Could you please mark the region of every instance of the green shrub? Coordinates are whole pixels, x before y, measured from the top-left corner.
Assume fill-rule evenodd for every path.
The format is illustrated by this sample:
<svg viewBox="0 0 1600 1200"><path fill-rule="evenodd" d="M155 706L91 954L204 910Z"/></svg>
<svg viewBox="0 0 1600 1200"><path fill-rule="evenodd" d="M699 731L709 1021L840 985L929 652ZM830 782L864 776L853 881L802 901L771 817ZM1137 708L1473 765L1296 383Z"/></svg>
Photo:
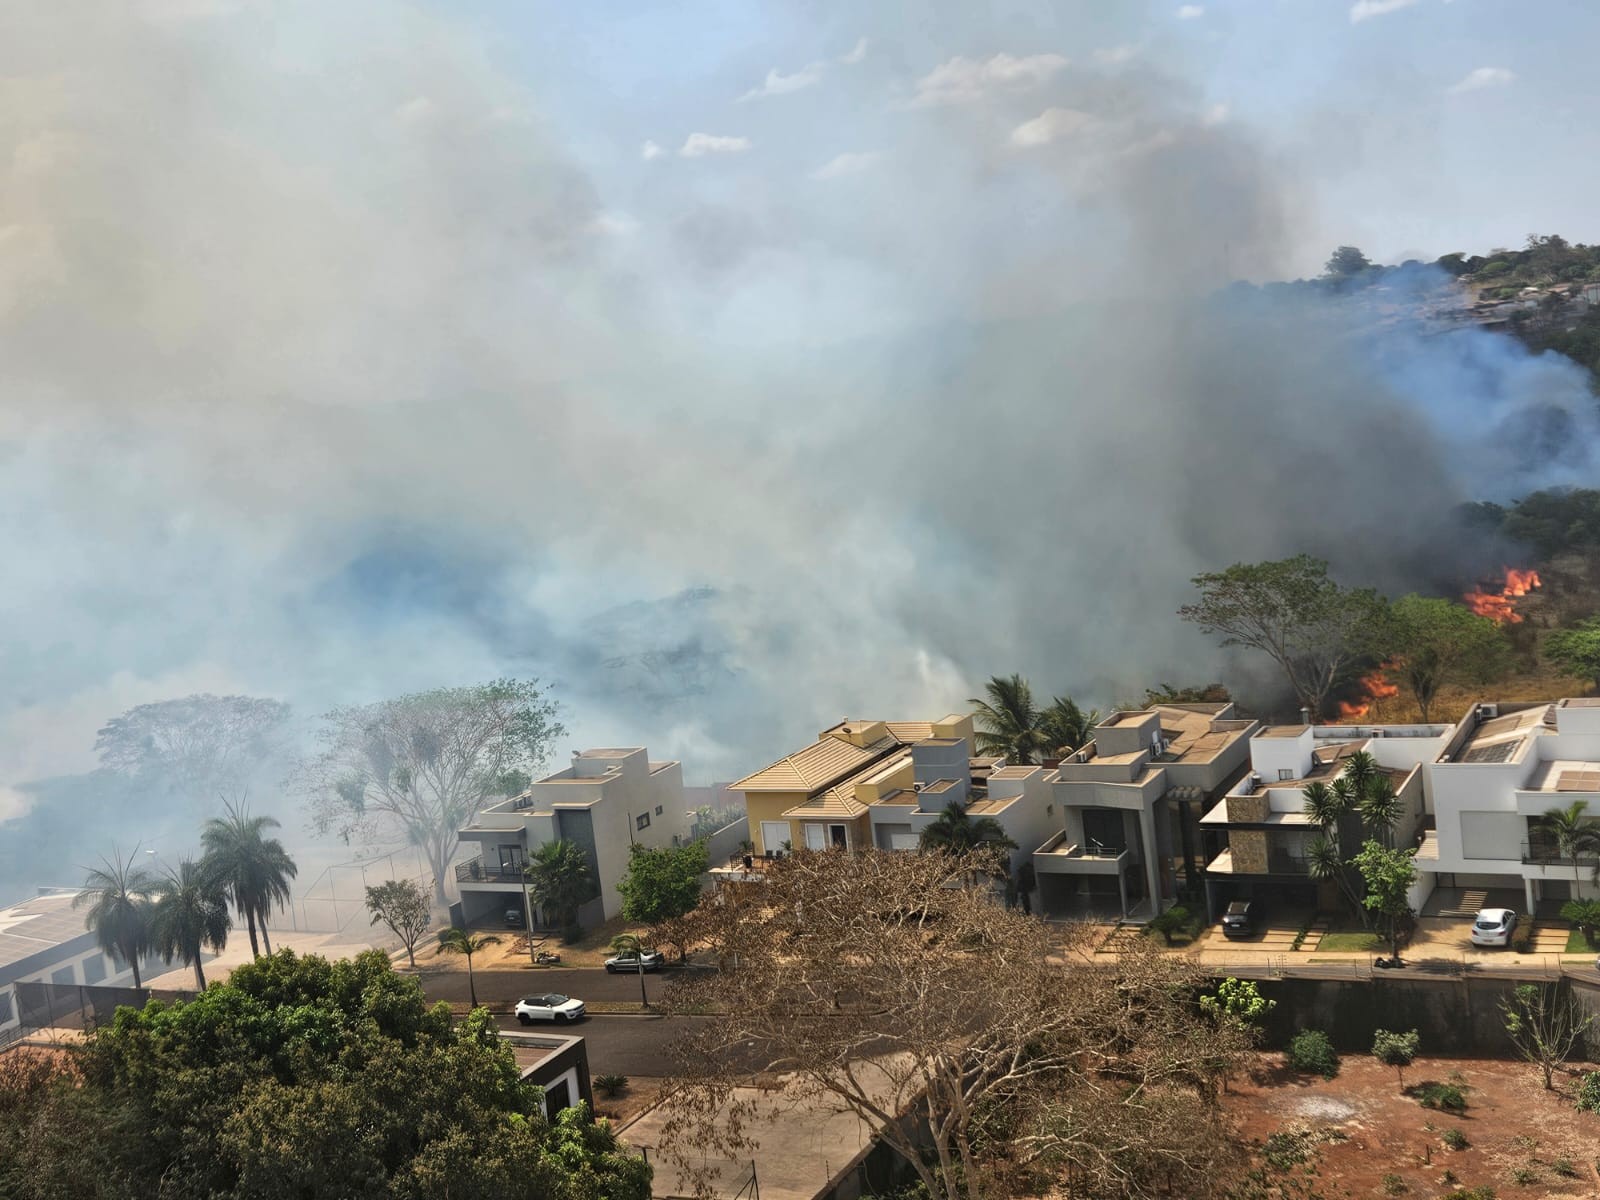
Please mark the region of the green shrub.
<svg viewBox="0 0 1600 1200"><path fill-rule="evenodd" d="M1496 1193L1494 1189L1486 1185L1473 1188L1461 1188L1446 1194L1439 1200L1496 1200Z"/></svg>
<svg viewBox="0 0 1600 1200"><path fill-rule="evenodd" d="M604 1095L609 1098L615 1097L628 1088L629 1080L627 1076L612 1073L595 1076L593 1080L594 1086Z"/></svg>
<svg viewBox="0 0 1600 1200"><path fill-rule="evenodd" d="M1511 1171L1510 1176L1513 1182L1521 1186L1527 1186L1540 1182L1540 1177L1537 1171L1527 1166L1518 1166Z"/></svg>
<svg viewBox="0 0 1600 1200"><path fill-rule="evenodd" d="M1564 1178L1578 1178L1578 1170L1569 1158L1558 1158L1551 1165L1552 1173Z"/></svg>
<svg viewBox="0 0 1600 1200"><path fill-rule="evenodd" d="M1600 1072L1592 1071L1584 1074L1580 1080L1576 1090L1576 1106L1579 1110L1600 1112Z"/></svg>
<svg viewBox="0 0 1600 1200"><path fill-rule="evenodd" d="M1180 904L1161 912L1150 921L1146 928L1160 934L1167 945L1173 944L1173 934L1187 933L1193 920L1190 910Z"/></svg>
<svg viewBox="0 0 1600 1200"><path fill-rule="evenodd" d="M1533 931L1530 923L1527 927L1519 926L1512 938L1511 947L1515 953L1524 954L1531 952L1533 943Z"/></svg>
<svg viewBox="0 0 1600 1200"><path fill-rule="evenodd" d="M1463 1111L1467 1106L1463 1090L1454 1084L1424 1083L1413 1088L1412 1093L1424 1107L1458 1112Z"/></svg>
<svg viewBox="0 0 1600 1200"><path fill-rule="evenodd" d="M1390 1195L1400 1195L1406 1193L1409 1189L1407 1184L1400 1175L1393 1173L1386 1173L1381 1180L1385 1192Z"/></svg>
<svg viewBox="0 0 1600 1200"><path fill-rule="evenodd" d="M1441 1138L1445 1146L1452 1150L1465 1150L1470 1144L1464 1133L1458 1128L1453 1127L1444 1131Z"/></svg>
<svg viewBox="0 0 1600 1200"><path fill-rule="evenodd" d="M1280 1131L1269 1136L1263 1148L1263 1160L1276 1171L1285 1172L1309 1159L1308 1143L1311 1135L1303 1132L1297 1133Z"/></svg>
<svg viewBox="0 0 1600 1200"><path fill-rule="evenodd" d="M1325 1079L1333 1079L1339 1072L1339 1059L1327 1035L1319 1030L1304 1030L1291 1040L1288 1051L1288 1059L1291 1066L1300 1072L1320 1074Z"/></svg>

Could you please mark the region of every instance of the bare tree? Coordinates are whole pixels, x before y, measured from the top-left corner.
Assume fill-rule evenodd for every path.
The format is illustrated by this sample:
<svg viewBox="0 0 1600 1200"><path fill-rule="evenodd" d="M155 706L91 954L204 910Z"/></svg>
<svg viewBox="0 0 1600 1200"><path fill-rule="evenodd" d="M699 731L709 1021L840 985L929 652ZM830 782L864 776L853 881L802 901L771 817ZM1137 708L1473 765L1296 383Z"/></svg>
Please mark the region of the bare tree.
<svg viewBox="0 0 1600 1200"><path fill-rule="evenodd" d="M1522 1057L1541 1068L1545 1090L1553 1090L1553 1073L1582 1042L1594 1018L1581 1012L1569 992L1560 983L1554 984L1520 984L1499 1004L1508 1035Z"/></svg>
<svg viewBox="0 0 1600 1200"><path fill-rule="evenodd" d="M474 818L485 801L524 781L545 760L550 742L566 731L555 719L556 705L540 692L535 681L504 680L476 686L437 689L370 704L336 709L324 715L323 752L301 769L301 785L309 796L313 820L320 833L335 829L341 836L374 835L387 823L427 855L435 879L435 899L444 903L444 877L458 844L458 830Z"/></svg>
<svg viewBox="0 0 1600 1200"><path fill-rule="evenodd" d="M795 1093L838 1101L876 1128L937 1200L1016 1194L1066 1179L1082 1189L1140 1197L1162 1192L1206 1197L1226 1185L1234 1158L1215 1102L1220 1079L1241 1062L1251 1038L1241 1022L1212 1022L1196 1002L1203 978L1184 961L1138 945L1111 963L1096 962L1084 932L1052 929L995 902L988 890L960 886L962 878L995 869L987 854L931 855L868 851L862 854L802 853L766 865L763 882L731 886L678 922L677 934L709 948L725 968L710 978L673 983L664 998L667 1010L716 1012L678 1047L684 1072L663 1134L667 1155L685 1176L708 1188L695 1163L745 1152L756 1101L737 1089L755 1063L786 1074Z"/></svg>

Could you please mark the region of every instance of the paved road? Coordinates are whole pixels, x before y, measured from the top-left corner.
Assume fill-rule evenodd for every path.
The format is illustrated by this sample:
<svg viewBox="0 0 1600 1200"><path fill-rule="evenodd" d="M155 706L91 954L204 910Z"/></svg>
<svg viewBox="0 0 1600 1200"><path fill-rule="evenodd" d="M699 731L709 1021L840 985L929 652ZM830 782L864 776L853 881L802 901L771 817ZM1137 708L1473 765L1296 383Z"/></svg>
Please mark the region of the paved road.
<svg viewBox="0 0 1600 1200"><path fill-rule="evenodd" d="M678 1070L667 1047L694 1019L600 1014L589 1016L577 1024L557 1026L554 1030L560 1034L583 1036L592 1075L614 1073L640 1077L661 1077L675 1074ZM512 1017L501 1017L497 1019L502 1029L522 1031L522 1026ZM528 1027L530 1032L546 1032L551 1026L541 1024Z"/></svg>
<svg viewBox="0 0 1600 1200"><path fill-rule="evenodd" d="M543 992L559 992L584 1000L639 1001L640 989L637 974L610 974L599 968L523 968L512 969L478 970L474 974L478 1003L492 1009L509 1011L521 996ZM456 1003L466 1003L469 997L466 971L428 973L420 979L425 993L431 1001L443 1000ZM645 975L646 993L653 998L659 995L671 972L658 972Z"/></svg>

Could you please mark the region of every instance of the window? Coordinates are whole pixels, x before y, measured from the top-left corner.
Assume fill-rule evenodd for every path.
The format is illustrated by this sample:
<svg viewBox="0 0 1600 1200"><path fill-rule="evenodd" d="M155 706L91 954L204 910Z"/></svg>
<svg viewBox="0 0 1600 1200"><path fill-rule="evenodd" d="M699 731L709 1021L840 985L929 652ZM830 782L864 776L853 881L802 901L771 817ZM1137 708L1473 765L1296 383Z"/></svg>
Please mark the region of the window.
<svg viewBox="0 0 1600 1200"><path fill-rule="evenodd" d="M70 964L54 971L51 976L51 983L55 985L70 986L75 983L74 967Z"/></svg>
<svg viewBox="0 0 1600 1200"><path fill-rule="evenodd" d="M1277 773L1279 781L1286 781L1291 780L1295 777L1294 770L1285 768L1279 768Z"/></svg>
<svg viewBox="0 0 1600 1200"><path fill-rule="evenodd" d="M663 806L659 805L654 808L654 815L659 816L663 815Z"/></svg>
<svg viewBox="0 0 1600 1200"><path fill-rule="evenodd" d="M1047 804L1045 812L1045 816L1049 817L1053 816L1053 804Z"/></svg>
<svg viewBox="0 0 1600 1200"><path fill-rule="evenodd" d="M828 827L831 847L837 849L848 849L848 844L846 828L843 824L833 824Z"/></svg>
<svg viewBox="0 0 1600 1200"><path fill-rule="evenodd" d="M636 820L636 828L641 831L649 827L651 819L649 814L645 813L638 816Z"/></svg>
<svg viewBox="0 0 1600 1200"><path fill-rule="evenodd" d="M106 972L103 955L96 954L83 961L83 975L85 984L93 985L101 982L106 977Z"/></svg>
<svg viewBox="0 0 1600 1200"><path fill-rule="evenodd" d="M14 1013L12 997L12 993L9 989L0 993L0 1025L9 1024L14 1018Z"/></svg>

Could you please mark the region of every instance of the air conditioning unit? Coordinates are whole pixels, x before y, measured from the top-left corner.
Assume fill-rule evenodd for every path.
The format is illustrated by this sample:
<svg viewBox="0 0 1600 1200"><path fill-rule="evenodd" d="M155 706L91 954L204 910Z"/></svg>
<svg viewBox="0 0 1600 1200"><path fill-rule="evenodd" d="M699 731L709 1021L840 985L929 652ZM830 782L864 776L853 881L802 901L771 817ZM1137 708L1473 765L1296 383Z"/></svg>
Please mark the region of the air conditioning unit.
<svg viewBox="0 0 1600 1200"><path fill-rule="evenodd" d="M1477 706L1476 712L1477 720L1481 722L1487 721L1498 717L1498 704L1484 703Z"/></svg>

